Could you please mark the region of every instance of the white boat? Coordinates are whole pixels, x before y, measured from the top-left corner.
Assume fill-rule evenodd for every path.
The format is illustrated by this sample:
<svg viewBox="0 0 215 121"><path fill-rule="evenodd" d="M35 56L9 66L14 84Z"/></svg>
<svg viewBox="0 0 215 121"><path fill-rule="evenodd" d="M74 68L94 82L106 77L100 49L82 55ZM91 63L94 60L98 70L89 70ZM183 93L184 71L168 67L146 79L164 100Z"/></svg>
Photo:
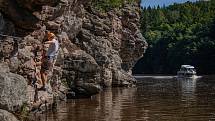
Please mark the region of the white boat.
<svg viewBox="0 0 215 121"><path fill-rule="evenodd" d="M197 78L196 71L194 67L195 66L187 65L181 65L181 67L179 71L177 73L177 77L180 78Z"/></svg>

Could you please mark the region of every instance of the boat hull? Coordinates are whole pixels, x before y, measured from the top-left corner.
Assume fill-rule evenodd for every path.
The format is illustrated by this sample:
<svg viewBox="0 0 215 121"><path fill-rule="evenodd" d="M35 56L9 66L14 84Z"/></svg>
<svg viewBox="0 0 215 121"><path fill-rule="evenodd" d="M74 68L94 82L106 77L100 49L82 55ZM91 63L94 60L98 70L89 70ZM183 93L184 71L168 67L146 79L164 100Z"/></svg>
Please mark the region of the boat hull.
<svg viewBox="0 0 215 121"><path fill-rule="evenodd" d="M195 75L187 76L177 75L176 79L177 78L182 79L180 78L184 79L182 78L189 79L196 79L202 77L200 76Z"/></svg>

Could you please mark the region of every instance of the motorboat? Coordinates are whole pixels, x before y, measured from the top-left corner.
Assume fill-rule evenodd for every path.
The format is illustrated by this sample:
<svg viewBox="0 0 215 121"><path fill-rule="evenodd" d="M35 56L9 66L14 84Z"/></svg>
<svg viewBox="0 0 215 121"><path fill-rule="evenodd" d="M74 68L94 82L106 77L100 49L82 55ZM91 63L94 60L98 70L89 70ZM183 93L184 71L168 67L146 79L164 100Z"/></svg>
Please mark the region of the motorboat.
<svg viewBox="0 0 215 121"><path fill-rule="evenodd" d="M179 71L177 73L177 77L180 78L197 78L195 67L190 65L181 65L181 67Z"/></svg>

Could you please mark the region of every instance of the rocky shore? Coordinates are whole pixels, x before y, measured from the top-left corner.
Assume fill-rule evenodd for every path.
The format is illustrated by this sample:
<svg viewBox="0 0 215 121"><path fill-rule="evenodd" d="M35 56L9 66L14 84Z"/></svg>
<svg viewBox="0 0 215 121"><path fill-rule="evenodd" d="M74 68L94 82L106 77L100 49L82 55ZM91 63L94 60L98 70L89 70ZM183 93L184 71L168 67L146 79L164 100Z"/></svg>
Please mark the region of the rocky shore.
<svg viewBox="0 0 215 121"><path fill-rule="evenodd" d="M46 109L53 106L57 100L63 100L66 98L72 98L89 97L97 93L106 87L117 86L131 86L135 85L136 81L131 74L131 70L138 59L142 57L144 52L147 47L147 44L139 29L140 11L140 2L134 2L129 4L125 4L122 8L104 12L99 11L92 6L91 0L5 0L0 0L0 61L0 121L16 121L16 117L11 117L12 113L19 112L24 108L28 111L34 111ZM60 43L60 48L53 74L49 75L49 91L45 92L39 91L31 83L32 77L35 73L35 69L32 65L32 58L36 58L41 55L41 51L37 51L38 46L42 46L43 41L47 30L55 33Z"/></svg>

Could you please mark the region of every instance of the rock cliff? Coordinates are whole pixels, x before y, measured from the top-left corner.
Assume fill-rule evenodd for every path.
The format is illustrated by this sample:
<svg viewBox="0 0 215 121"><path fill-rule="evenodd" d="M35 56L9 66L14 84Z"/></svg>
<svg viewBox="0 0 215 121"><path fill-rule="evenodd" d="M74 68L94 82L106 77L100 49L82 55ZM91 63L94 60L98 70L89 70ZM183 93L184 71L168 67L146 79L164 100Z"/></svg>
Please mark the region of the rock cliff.
<svg viewBox="0 0 215 121"><path fill-rule="evenodd" d="M91 0L0 0L0 44L0 59L8 63L11 72L20 74L28 80L32 79L28 75L31 71L30 63L28 64L32 57L41 55L41 52L34 52L39 45L40 47L46 36L44 31L48 30L54 32L61 44L56 65L57 75L59 75L61 80L67 83L73 93L69 96L76 96L80 95L85 96L90 96L100 91L101 87L120 86L130 86L134 85L136 81L131 75L132 68L138 59L143 56L143 54L147 46L147 44L139 29L140 9L139 1L128 4L124 4L121 8L113 9L106 12L102 12L94 8Z"/></svg>

